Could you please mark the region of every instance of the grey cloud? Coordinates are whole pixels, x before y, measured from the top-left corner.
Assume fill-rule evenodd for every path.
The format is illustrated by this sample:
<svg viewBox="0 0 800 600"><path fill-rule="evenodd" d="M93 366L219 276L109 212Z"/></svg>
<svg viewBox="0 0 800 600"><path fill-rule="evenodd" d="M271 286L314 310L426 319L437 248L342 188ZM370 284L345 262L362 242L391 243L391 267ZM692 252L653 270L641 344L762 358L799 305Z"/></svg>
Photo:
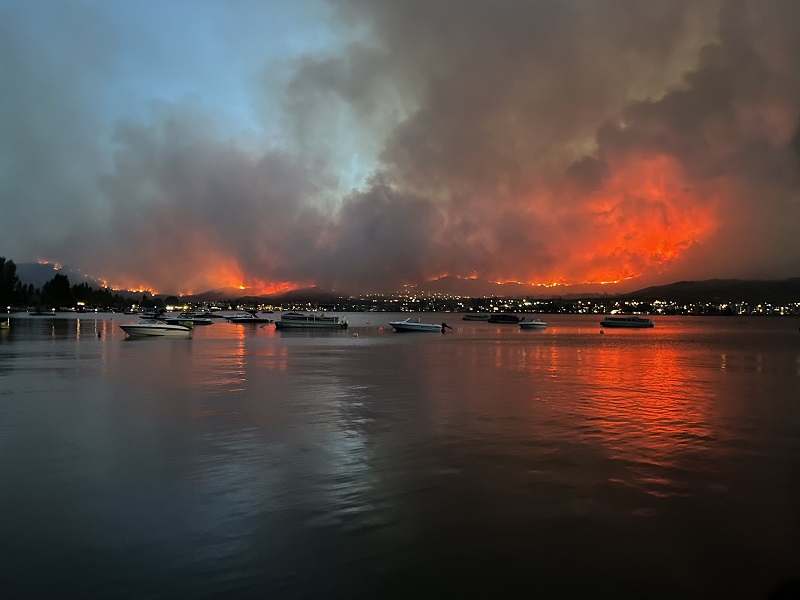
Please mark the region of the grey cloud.
<svg viewBox="0 0 800 600"><path fill-rule="evenodd" d="M350 43L323 53L267 66L254 104L263 107L263 122L280 125L281 135L253 141L227 131L199 104L156 105L147 117L124 121L101 147L115 149L112 160L98 159L97 127L83 101L83 87L60 103L43 99L62 82L52 67L36 71L23 40L0 37L7 68L3 86L21 86L22 97L0 102L4 156L17 143L2 189L5 198L18 198L10 214L31 233L23 237L4 225L5 253L38 247L109 277L112 271L162 287L196 288L211 284L209 261L253 281L282 281L377 291L444 275L502 280L583 282L632 273L679 278L725 276L794 276L800 245L791 225L798 218L798 111L800 107L800 10L795 3L727 0L637 2L424 0L407 1L339 0L330 2ZM374 159L372 174L364 183L350 190L347 166ZM41 199L55 193L90 217L87 223ZM51 208L59 226L36 226L36 210Z"/></svg>

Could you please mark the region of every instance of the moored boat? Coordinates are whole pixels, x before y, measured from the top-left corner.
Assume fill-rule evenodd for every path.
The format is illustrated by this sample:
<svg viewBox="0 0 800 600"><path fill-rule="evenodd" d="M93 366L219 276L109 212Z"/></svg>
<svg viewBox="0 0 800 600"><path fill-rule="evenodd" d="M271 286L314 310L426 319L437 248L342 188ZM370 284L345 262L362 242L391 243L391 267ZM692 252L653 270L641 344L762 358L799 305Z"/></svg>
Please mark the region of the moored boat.
<svg viewBox="0 0 800 600"><path fill-rule="evenodd" d="M304 318L308 316L306 314L294 311L290 311L282 314L281 320L288 320L298 318Z"/></svg>
<svg viewBox="0 0 800 600"><path fill-rule="evenodd" d="M519 321L519 325L520 329L545 329L547 325L546 323L537 318L529 319L524 318Z"/></svg>
<svg viewBox="0 0 800 600"><path fill-rule="evenodd" d="M308 321L312 316L314 321L325 322L339 322L339 316L326 316L325 313L318 314L314 313L308 314L297 312L286 312L281 317L281 321L299 321L303 322Z"/></svg>
<svg viewBox="0 0 800 600"><path fill-rule="evenodd" d="M514 324L519 323L520 319L516 315L508 313L491 314L487 322L491 323Z"/></svg>
<svg viewBox="0 0 800 600"><path fill-rule="evenodd" d="M162 317L162 320L167 323L174 324L179 324L187 322L191 322L193 326L200 325L209 325L213 323L212 319L209 317L205 317L190 313L185 312L175 317L172 316L168 317Z"/></svg>
<svg viewBox="0 0 800 600"><path fill-rule="evenodd" d="M265 317L259 317L255 311L249 311L244 313L227 317L226 317L229 322L243 324L273 323L273 320Z"/></svg>
<svg viewBox="0 0 800 600"><path fill-rule="evenodd" d="M410 317L402 321L389 322L389 325L394 328L396 332L410 332L414 331L431 332L443 332L445 324L437 324L421 322L418 317L416 321L412 321Z"/></svg>
<svg viewBox="0 0 800 600"><path fill-rule="evenodd" d="M348 325L347 317L330 316L311 314L307 315L299 313L287 313L282 316L280 320L275 321L276 329L346 329Z"/></svg>
<svg viewBox="0 0 800 600"><path fill-rule="evenodd" d="M162 309L151 311L143 311L136 313L142 319L161 319L166 315L166 311Z"/></svg>
<svg viewBox="0 0 800 600"><path fill-rule="evenodd" d="M185 324L177 323L167 323L160 319L143 319L138 323L124 324L118 325L128 336L137 337L168 336L166 337L188 337L192 331L192 324L189 320Z"/></svg>
<svg viewBox="0 0 800 600"><path fill-rule="evenodd" d="M605 317L603 321L600 322L601 327L616 328L650 328L654 327L654 320L636 316L616 317L611 316L609 317Z"/></svg>
<svg viewBox="0 0 800 600"><path fill-rule="evenodd" d="M489 321L490 315L486 313L467 313L462 316L462 320L469 321Z"/></svg>

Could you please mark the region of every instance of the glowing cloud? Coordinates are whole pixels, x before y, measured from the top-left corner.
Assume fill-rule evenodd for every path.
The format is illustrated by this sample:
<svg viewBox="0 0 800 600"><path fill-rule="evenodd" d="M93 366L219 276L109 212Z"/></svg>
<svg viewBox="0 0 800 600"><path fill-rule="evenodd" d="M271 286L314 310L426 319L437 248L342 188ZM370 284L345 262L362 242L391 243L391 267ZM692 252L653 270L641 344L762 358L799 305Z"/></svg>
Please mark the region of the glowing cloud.
<svg viewBox="0 0 800 600"><path fill-rule="evenodd" d="M539 287L652 279L796 276L799 261L800 181L800 3L747 0L622 1L613 5L582 0L365 2L361 0L331 0L319 14L335 20L325 32L325 44L261 55L237 36L224 39L248 58L251 117L246 127L231 127L231 118L209 100L230 81L227 74L204 99L193 91L163 99L154 85L146 105L104 104L105 98L121 96L132 76L128 66L143 50L128 34L111 46L105 38L130 26L107 2L84 8L97 18L64 19L69 5L54 3L53 10L28 13L21 2L0 25L0 85L16 92L0 102L3 217L0 221L0 254L19 260L43 255L116 284L182 294L220 288L257 293L315 285L342 291L389 291L439 278L442 283L515 282ZM42 28L59 40L81 38L89 53L67 44L42 45L26 32ZM230 15L255 33L266 12ZM204 72L230 74L230 65L212 60ZM161 23L158 4L151 4L144 22ZM84 76L65 82L64 73L77 66ZM325 28L317 21L305 33Z"/></svg>

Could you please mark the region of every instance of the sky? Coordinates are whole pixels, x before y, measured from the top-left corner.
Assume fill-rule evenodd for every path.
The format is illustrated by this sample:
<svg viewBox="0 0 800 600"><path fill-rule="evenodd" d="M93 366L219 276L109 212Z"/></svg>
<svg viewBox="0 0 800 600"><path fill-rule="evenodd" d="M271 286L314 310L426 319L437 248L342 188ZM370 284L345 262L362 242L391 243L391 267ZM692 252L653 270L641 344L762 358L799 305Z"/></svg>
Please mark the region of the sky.
<svg viewBox="0 0 800 600"><path fill-rule="evenodd" d="M432 287L488 293L509 284L532 295L554 290L622 291L683 280L719 278L781 279L800 275L800 3L790 0L403 0L156 0L0 0L0 254L17 262L47 261L76 268L114 287L180 294L232 287L260 293L314 286L349 293L383 293Z"/></svg>

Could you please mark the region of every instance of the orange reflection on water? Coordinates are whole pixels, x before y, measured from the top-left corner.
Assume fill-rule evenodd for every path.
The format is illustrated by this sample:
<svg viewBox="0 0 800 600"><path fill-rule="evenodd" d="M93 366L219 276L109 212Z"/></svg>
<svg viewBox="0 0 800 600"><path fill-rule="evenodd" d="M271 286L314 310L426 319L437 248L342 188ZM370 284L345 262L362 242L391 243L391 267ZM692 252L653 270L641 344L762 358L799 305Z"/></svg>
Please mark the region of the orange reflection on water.
<svg viewBox="0 0 800 600"><path fill-rule="evenodd" d="M236 342L232 352L231 362L233 367L229 380L228 392L240 392L244 390L246 381L245 358L245 334L242 328L236 327L237 333Z"/></svg>
<svg viewBox="0 0 800 600"><path fill-rule="evenodd" d="M289 350L285 345L273 343L277 335L272 325L259 325L261 326L221 323L208 326L198 327L193 334L196 349L202 349L193 356L193 376L192 383L199 393L206 396L245 392L257 384L257 378L265 372L274 371L284 371L288 370Z"/></svg>
<svg viewBox="0 0 800 600"><path fill-rule="evenodd" d="M530 373L534 400L545 403L560 415L568 434L593 445L622 467L610 480L615 483L636 487L652 497L682 493L677 472L685 468L687 457L707 451L712 435L709 410L717 391L708 379L707 365L695 365L685 349L668 343L659 343L656 332L614 332L581 346L546 344L527 347L519 358L522 368Z"/></svg>
<svg viewBox="0 0 800 600"><path fill-rule="evenodd" d="M616 346L596 348L585 357L588 368L583 373L592 380L586 384L591 393L583 398L576 410L585 418L584 438L597 443L608 451L610 459L621 461L625 473L611 482L635 487L652 496L660 497L683 493L677 475L689 454L706 451L711 436L707 411L715 393L700 376L701 371L690 368L680 350L669 346L648 345L644 347L637 345L622 347Z"/></svg>
<svg viewBox="0 0 800 600"><path fill-rule="evenodd" d="M636 349L601 348L590 355L593 366L593 395L583 403L587 416L600 426L605 438L615 446L631 446L661 455L673 449L682 448L691 441L705 438L709 433L704 412L710 391L705 387L694 370L681 368L682 358L680 351L670 347L657 347L640 354Z"/></svg>

